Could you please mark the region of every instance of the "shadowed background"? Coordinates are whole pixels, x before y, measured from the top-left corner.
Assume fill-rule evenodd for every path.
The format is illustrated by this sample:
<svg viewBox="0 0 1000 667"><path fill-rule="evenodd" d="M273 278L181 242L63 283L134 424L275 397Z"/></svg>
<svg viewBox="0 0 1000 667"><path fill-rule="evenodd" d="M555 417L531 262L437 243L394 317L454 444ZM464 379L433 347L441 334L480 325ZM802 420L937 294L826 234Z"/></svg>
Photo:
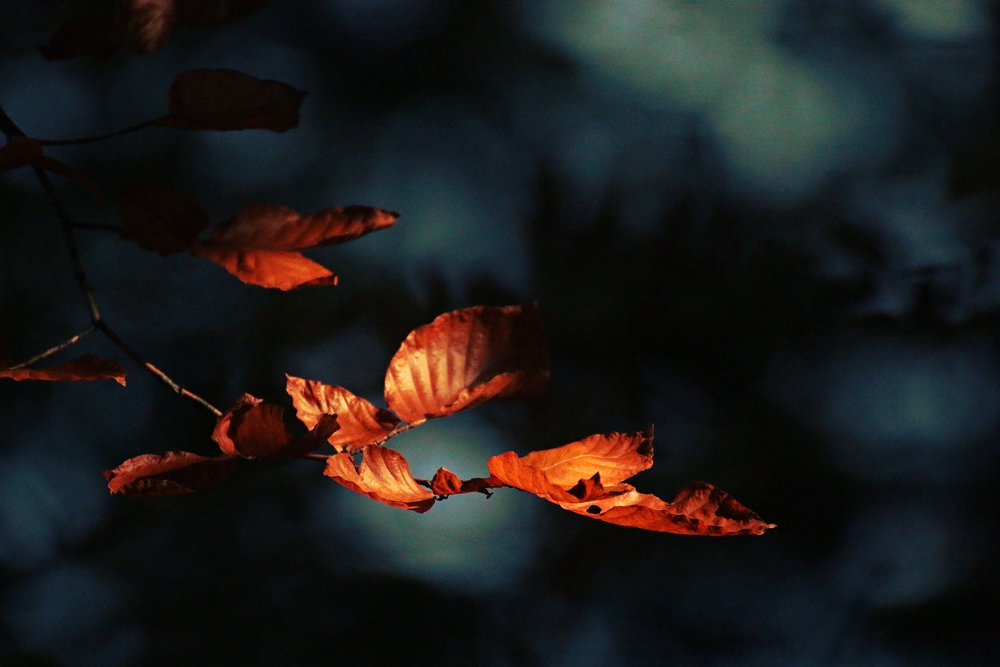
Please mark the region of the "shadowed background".
<svg viewBox="0 0 1000 667"><path fill-rule="evenodd" d="M55 140L105 132L163 115L172 77L195 67L229 67L308 90L300 126L288 132L187 132L156 128L93 145L47 151L96 177L113 197L97 205L73 182L56 181L77 221L118 224L114 195L122 183L160 178L194 193L217 223L249 203L281 203L302 212L361 203L402 212L395 228L310 254L340 275L340 285L281 293L243 285L216 265L185 255L162 258L102 230L77 233L103 314L124 338L169 374L219 406L246 392L284 404L284 372L340 385L379 403L385 365L406 333L448 309L538 301L552 349L552 385L536 402L482 406L394 439L420 477L443 465L463 476L483 475L490 455L558 446L597 432L655 429L656 466L634 479L639 489L669 498L690 478L712 482L780 527L762 537L715 539L653 534L590 521L517 491L449 498L424 516L384 507L325 479L316 461L246 465L221 487L185 497L137 499L110 497L100 472L134 455L178 449L211 454L213 417L130 364L128 383L0 383L0 665L194 665L779 666L980 665L997 653L1000 394L1000 231L997 224L997 6L980 0L309 0L271 3L246 21L214 30L180 29L155 55L47 62L36 51L60 22L55 3L10 0L0 14L0 104L30 136ZM20 361L89 324L56 219L29 169L0 175L0 351ZM123 357L96 334L74 350Z"/></svg>

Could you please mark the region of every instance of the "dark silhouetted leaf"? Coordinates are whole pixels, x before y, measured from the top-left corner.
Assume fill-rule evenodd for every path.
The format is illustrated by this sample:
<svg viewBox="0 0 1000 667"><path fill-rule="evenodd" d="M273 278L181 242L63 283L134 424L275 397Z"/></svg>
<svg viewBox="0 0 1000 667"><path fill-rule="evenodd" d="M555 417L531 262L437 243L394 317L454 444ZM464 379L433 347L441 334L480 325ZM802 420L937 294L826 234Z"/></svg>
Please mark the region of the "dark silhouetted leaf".
<svg viewBox="0 0 1000 667"><path fill-rule="evenodd" d="M363 458L360 466L355 466L352 455L345 453L338 453L328 458L325 474L350 489L391 506L416 511L420 513L427 511L434 504L434 494L429 490L419 485L411 475L408 464L399 452L382 446L368 446L363 449Z"/></svg>
<svg viewBox="0 0 1000 667"><path fill-rule="evenodd" d="M120 198L120 212L123 230L126 236L147 250L166 255L189 250L198 234L208 228L210 221L208 215L191 195L173 186L156 182L150 182L142 185L133 185L123 188Z"/></svg>
<svg viewBox="0 0 1000 667"><path fill-rule="evenodd" d="M270 80L262 80L234 70L224 69L200 69L184 72L177 76L169 91L168 115L159 120L158 124L169 127L198 130L220 130L268 129L277 132L282 132L297 126L299 121L299 108L306 94L286 84Z"/></svg>
<svg viewBox="0 0 1000 667"><path fill-rule="evenodd" d="M490 307L474 307L447 313L410 333L390 362L385 381L385 395L388 405L404 420L413 422L452 414L492 399L532 398L543 392L549 376L547 345L537 305L529 304L524 306Z"/></svg>
<svg viewBox="0 0 1000 667"><path fill-rule="evenodd" d="M104 475L108 482L108 487L112 494L131 496L158 496L184 494L203 490L227 478L235 467L236 460L230 457L207 458L189 452L179 451L162 455L146 454L129 459L113 470L105 471Z"/></svg>
<svg viewBox="0 0 1000 667"><path fill-rule="evenodd" d="M342 387L327 385L317 381L287 376L286 389L296 409L298 419L311 429L324 414L336 414L340 429L329 438L329 442L339 451L345 448L356 449L385 437L401 421L389 411L377 407L368 401L353 394Z"/></svg>
<svg viewBox="0 0 1000 667"><path fill-rule="evenodd" d="M639 493L632 485L619 483L636 472L648 468L652 462L651 435L646 433L626 435L614 433L607 435L591 436L581 441L555 449L532 453L522 458L511 452L492 457L487 463L491 475L505 485L535 494L572 512L618 525L679 534L714 535L760 534L773 527L727 494L703 482L692 482L683 489L673 502L668 503L653 495Z"/></svg>
<svg viewBox="0 0 1000 667"><path fill-rule="evenodd" d="M7 378L15 380L79 381L89 381L113 379L125 387L127 370L120 362L87 353L69 362L41 369L22 368L18 369L0 369L0 378Z"/></svg>
<svg viewBox="0 0 1000 667"><path fill-rule="evenodd" d="M60 60L86 56L104 59L112 57L121 48L121 32L115 22L115 17L110 14L95 13L91 14L77 12L61 23L46 45L40 46L39 51L47 60Z"/></svg>
<svg viewBox="0 0 1000 667"><path fill-rule="evenodd" d="M326 443L328 438L338 429L336 415L324 415L317 419L311 431L305 436L295 437L288 433L283 422L284 408L267 404L248 394L243 394L229 410L219 417L212 436L225 455L261 458L293 458L312 451Z"/></svg>

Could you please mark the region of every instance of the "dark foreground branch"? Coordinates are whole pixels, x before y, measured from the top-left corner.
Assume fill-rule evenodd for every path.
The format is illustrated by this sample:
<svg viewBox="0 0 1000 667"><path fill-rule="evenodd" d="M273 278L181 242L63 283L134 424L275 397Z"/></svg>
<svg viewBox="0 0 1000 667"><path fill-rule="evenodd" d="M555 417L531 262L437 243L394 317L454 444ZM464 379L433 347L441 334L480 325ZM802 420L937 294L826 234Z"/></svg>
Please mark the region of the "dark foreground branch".
<svg viewBox="0 0 1000 667"><path fill-rule="evenodd" d="M134 132L155 125L159 118L157 118L115 131L99 135L74 139L58 140L39 140L39 143L44 146L56 146L79 145L97 142L113 138Z"/></svg>

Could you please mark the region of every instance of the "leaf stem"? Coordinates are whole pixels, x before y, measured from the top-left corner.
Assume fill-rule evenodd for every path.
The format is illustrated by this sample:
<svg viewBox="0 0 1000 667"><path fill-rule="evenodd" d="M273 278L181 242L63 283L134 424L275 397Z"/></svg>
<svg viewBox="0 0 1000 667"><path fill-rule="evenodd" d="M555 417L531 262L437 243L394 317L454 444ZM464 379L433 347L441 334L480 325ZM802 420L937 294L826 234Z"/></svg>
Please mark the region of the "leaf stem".
<svg viewBox="0 0 1000 667"><path fill-rule="evenodd" d="M24 368L43 360L64 349L76 343L96 330L96 325L91 324L88 328L76 334L70 338L32 357L27 360L11 366L4 370L11 370Z"/></svg>
<svg viewBox="0 0 1000 667"><path fill-rule="evenodd" d="M298 458L310 460L322 461L322 462L326 463L330 457L330 455L327 455L310 453L301 455Z"/></svg>
<svg viewBox="0 0 1000 667"><path fill-rule="evenodd" d="M55 146L78 145L97 142L113 138L144 129L153 125L160 119L156 118L131 126L122 129L99 135L74 139L58 140L39 140L39 143L44 146Z"/></svg>
<svg viewBox="0 0 1000 667"><path fill-rule="evenodd" d="M423 424L427 421L424 419L412 422L399 424L382 438L370 444L380 446L385 444L390 439L411 429Z"/></svg>

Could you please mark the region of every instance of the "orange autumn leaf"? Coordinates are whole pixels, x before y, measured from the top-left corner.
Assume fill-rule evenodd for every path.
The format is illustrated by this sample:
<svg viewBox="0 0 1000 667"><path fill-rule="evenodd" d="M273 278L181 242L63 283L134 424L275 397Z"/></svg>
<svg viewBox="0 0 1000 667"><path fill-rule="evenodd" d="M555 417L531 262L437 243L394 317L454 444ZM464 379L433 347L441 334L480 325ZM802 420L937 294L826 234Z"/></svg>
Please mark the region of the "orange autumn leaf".
<svg viewBox="0 0 1000 667"><path fill-rule="evenodd" d="M203 490L227 478L236 465L236 459L227 456L210 458L183 451L176 451L161 455L145 454L127 460L113 470L105 471L104 475L108 482L108 487L112 494L130 496L158 496L184 494Z"/></svg>
<svg viewBox="0 0 1000 667"><path fill-rule="evenodd" d="M183 129L223 131L253 129L267 129L281 133L299 124L299 109L306 93L278 81L264 80L230 69L200 69L183 72L176 77L169 91L168 114L157 121L158 125Z"/></svg>
<svg viewBox="0 0 1000 667"><path fill-rule="evenodd" d="M192 255L205 258L221 266L244 283L286 291L305 286L336 285L338 280L337 276L321 265L293 251L243 249L213 242L196 241L191 248Z"/></svg>
<svg viewBox="0 0 1000 667"><path fill-rule="evenodd" d="M454 473L443 467L438 469L430 482L430 488L435 495L441 498L453 495L477 492L490 496L490 489L499 487L503 485L500 481L493 478L473 478L466 480L462 480Z"/></svg>
<svg viewBox="0 0 1000 667"><path fill-rule="evenodd" d="M272 204L249 205L234 215L230 220L217 226L212 232L212 241L232 247L274 250L301 250L347 242L372 232L392 226L399 217L398 213L367 206L330 207L311 214L303 215L286 206Z"/></svg>
<svg viewBox="0 0 1000 667"><path fill-rule="evenodd" d="M210 226L210 219L194 197L174 186L156 182L149 182L142 185L130 185L123 188L120 197L120 213L124 235L144 248L162 255L167 255L188 250L192 247L197 235Z"/></svg>
<svg viewBox="0 0 1000 667"><path fill-rule="evenodd" d="M426 512L434 503L434 494L417 483L410 472L409 465L399 452L383 446L368 446L363 449L363 456L361 464L356 466L352 455L347 453L338 453L328 458L324 474L350 489L391 506L415 511L419 513Z"/></svg>
<svg viewBox="0 0 1000 667"><path fill-rule="evenodd" d="M308 215L301 215L290 208L278 205L253 205L244 208L229 220L213 229L211 241L194 242L191 251L193 255L206 258L222 266L245 283L284 290L305 286L337 284L337 277L326 268L299 254L298 250L346 242L371 232L391 226L399 216L395 213L365 206L333 207Z"/></svg>
<svg viewBox="0 0 1000 667"><path fill-rule="evenodd" d="M15 380L72 381L92 381L113 379L125 387L127 370L120 362L87 353L71 361L58 365L40 369L23 368L13 369L0 369L0 378L7 378Z"/></svg>
<svg viewBox="0 0 1000 667"><path fill-rule="evenodd" d="M309 433L305 436L295 437L286 430L283 420L284 407L266 404L249 394L243 394L230 409L218 418L212 437L225 455L261 458L292 458L312 451L322 446L338 427L336 415L326 414L317 419Z"/></svg>
<svg viewBox="0 0 1000 667"><path fill-rule="evenodd" d="M385 396L388 404L402 419L412 422L449 415L493 399L533 398L543 391L549 376L547 344L538 309L534 303L522 306L492 307L473 307L444 314L411 332L391 360L385 379Z"/></svg>
<svg viewBox="0 0 1000 667"><path fill-rule="evenodd" d="M287 375L286 391L291 397L298 419L309 428L313 428L324 414L336 414L340 428L327 439L339 451L346 448L355 449L372 443L386 436L400 421L396 416L339 386L327 385L321 382Z"/></svg>
<svg viewBox="0 0 1000 667"><path fill-rule="evenodd" d="M754 513L720 490L702 482L691 482L670 504L651 494L639 493L633 486L619 482L652 464L651 434L639 433L628 435L614 433L604 436L591 436L576 443L519 457L513 451L492 457L488 462L489 474L505 485L534 494L573 512L614 524L670 533L709 535L759 534L774 526L765 523ZM588 445L593 448L593 458L585 451Z"/></svg>

